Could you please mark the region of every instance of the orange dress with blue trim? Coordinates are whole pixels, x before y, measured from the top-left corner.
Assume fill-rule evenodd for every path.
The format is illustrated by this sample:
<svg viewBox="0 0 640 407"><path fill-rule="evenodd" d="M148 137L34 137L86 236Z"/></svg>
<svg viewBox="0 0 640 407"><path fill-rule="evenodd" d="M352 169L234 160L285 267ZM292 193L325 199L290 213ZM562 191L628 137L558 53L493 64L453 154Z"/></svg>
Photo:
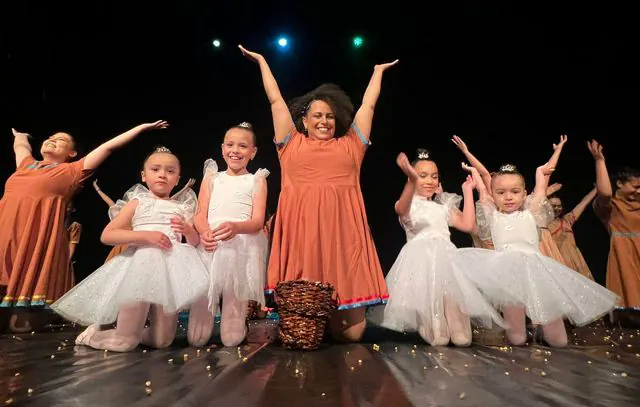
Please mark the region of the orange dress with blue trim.
<svg viewBox="0 0 640 407"><path fill-rule="evenodd" d="M369 143L354 124L343 137L326 140L313 140L295 130L281 143L277 145L281 168L281 190L273 230L273 237L268 267L268 289L273 290L279 281L306 280L330 283L336 291L339 310L384 303L388 299L388 293L381 267L368 224L360 183L360 168Z"/></svg>
<svg viewBox="0 0 640 407"><path fill-rule="evenodd" d="M0 307L20 307L48 305L56 300L72 287L73 281L69 274L69 236L65 227L66 208L71 198L88 178L92 175L94 171L83 169L84 159L69 163L53 163L46 161L38 161L31 157L26 157L6 182L4 194L0 202L0 270L0 286L6 286L6 292L0 303Z"/></svg>

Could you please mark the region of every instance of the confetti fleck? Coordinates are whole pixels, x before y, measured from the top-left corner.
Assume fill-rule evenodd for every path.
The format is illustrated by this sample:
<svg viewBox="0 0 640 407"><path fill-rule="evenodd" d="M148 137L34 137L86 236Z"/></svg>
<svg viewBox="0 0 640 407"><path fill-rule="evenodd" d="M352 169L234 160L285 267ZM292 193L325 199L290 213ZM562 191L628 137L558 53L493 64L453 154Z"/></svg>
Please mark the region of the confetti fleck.
<svg viewBox="0 0 640 407"><path fill-rule="evenodd" d="M461 400L462 400L466 398L466 394L463 392L464 393L460 393L459 398Z"/></svg>
<svg viewBox="0 0 640 407"><path fill-rule="evenodd" d="M146 381L145 384L146 387L150 387L151 385L151 381Z"/></svg>
<svg viewBox="0 0 640 407"><path fill-rule="evenodd" d="M506 376L509 376L510 374L508 371L504 373Z"/></svg>
<svg viewBox="0 0 640 407"><path fill-rule="evenodd" d="M622 372L621 375L623 377L628 377L628 374L626 372Z"/></svg>
<svg viewBox="0 0 640 407"><path fill-rule="evenodd" d="M146 389L145 387L145 389L147 396L150 396L152 393L152 389L147 387Z"/></svg>
<svg viewBox="0 0 640 407"><path fill-rule="evenodd" d="M542 377L546 376L546 372L542 371L541 374L541 376L544 376Z"/></svg>
<svg viewBox="0 0 640 407"><path fill-rule="evenodd" d="M211 366L209 365L207 365L206 368L207 371L210 371L211 370Z"/></svg>
<svg viewBox="0 0 640 407"><path fill-rule="evenodd" d="M30 387L27 391L28 394L32 394L33 393L33 389L31 388Z"/></svg>
<svg viewBox="0 0 640 407"><path fill-rule="evenodd" d="M375 344L374 343L372 347L374 351L379 351L380 349L379 345Z"/></svg>

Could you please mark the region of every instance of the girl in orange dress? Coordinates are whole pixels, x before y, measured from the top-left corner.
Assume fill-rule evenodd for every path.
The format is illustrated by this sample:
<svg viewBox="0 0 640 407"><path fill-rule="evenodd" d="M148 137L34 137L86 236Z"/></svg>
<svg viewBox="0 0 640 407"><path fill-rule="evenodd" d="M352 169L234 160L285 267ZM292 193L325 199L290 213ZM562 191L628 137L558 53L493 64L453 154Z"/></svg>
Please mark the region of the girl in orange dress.
<svg viewBox="0 0 640 407"><path fill-rule="evenodd" d="M552 235L560 251L565 262L568 266L591 280L594 280L589 268L583 256L576 243L573 231L573 226L589 204L596 196L596 189L594 188L569 213L563 215L563 210L562 201L556 196L550 194L549 202L554 209L555 219L549 224L548 228Z"/></svg>
<svg viewBox="0 0 640 407"><path fill-rule="evenodd" d="M610 245L607 269L606 286L621 298L619 305L628 308L640 308L640 170L631 168L625 168L617 174L615 182L616 188L614 193L610 180L602 151L602 146L594 140L587 144L590 151L594 158L596 165L596 182L597 196L594 202L594 209L596 213L606 226L610 236Z"/></svg>
<svg viewBox="0 0 640 407"><path fill-rule="evenodd" d="M14 131L14 148L17 170L7 180L3 196L0 202L0 251L0 285L6 286L6 293L2 299L0 307L27 307L48 305L68 291L69 237L65 229L65 215L68 202L93 172L112 152L128 143L144 131L167 128L167 122L159 121L140 125L104 143L79 160L71 162L77 156L74 137L65 133L56 133L43 142L40 152L44 160L36 160L33 156L28 134Z"/></svg>
<svg viewBox="0 0 640 407"><path fill-rule="evenodd" d="M102 191L98 185L98 181L97 179L93 181L93 186L95 190L102 199L109 207L109 215L111 219L117 215L118 211L115 203L107 194ZM112 258L125 251L128 247L128 245L115 245L110 252L105 260L105 263L112 259ZM179 195L183 193L194 185L196 179L190 178L186 185L179 191L170 198L175 200Z"/></svg>
<svg viewBox="0 0 640 407"><path fill-rule="evenodd" d="M380 91L383 73L398 61L376 66L363 99L362 106L352 118L353 106L348 96L337 86L325 84L287 105L264 57L240 46L242 53L259 64L265 91L271 105L275 134L274 138L282 170L281 192L275 219L271 252L268 268L268 288L273 290L278 282L302 279L330 283L337 292L338 309L331 319L331 332L336 339L353 342L360 340L364 332L366 306L381 304L387 299L388 295L381 267L369 227L360 186L360 168L368 146L374 111Z"/></svg>

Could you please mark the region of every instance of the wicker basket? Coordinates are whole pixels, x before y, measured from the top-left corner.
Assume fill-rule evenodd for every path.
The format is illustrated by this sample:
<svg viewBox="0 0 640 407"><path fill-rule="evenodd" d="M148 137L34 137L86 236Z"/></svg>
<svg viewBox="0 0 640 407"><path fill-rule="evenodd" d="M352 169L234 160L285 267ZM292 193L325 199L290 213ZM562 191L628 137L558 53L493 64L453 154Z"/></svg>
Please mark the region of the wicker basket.
<svg viewBox="0 0 640 407"><path fill-rule="evenodd" d="M276 288L276 301L280 318L279 338L283 346L289 349L313 350L318 348L323 339L326 327L332 313L337 306L333 296L334 289L329 283L313 282L302 280L280 282Z"/></svg>

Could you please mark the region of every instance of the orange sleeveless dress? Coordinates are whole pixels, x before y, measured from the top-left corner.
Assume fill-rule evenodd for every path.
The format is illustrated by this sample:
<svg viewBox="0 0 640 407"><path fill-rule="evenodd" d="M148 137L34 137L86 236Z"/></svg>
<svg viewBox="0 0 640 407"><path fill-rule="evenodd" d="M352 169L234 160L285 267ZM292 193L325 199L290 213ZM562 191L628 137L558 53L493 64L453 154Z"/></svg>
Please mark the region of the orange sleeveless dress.
<svg viewBox="0 0 640 407"><path fill-rule="evenodd" d="M0 202L0 279L0 285L6 286L6 293L0 303L0 307L22 307L47 305L55 301L73 286L73 280L69 274L69 236L65 228L66 207L74 194L94 172L83 169L84 159L70 163L57 164L45 161L38 161L31 157L26 157L20 164L17 169L6 182L4 194Z"/></svg>
<svg viewBox="0 0 640 407"><path fill-rule="evenodd" d="M369 228L360 185L360 169L368 144L359 134L359 130L353 124L345 136L328 140L313 140L294 130L284 143L277 146L281 167L281 190L273 230L273 238L268 267L268 289L273 290L279 281L287 281L301 279L331 283L336 290L339 310L383 303L389 297L375 246Z"/></svg>
<svg viewBox="0 0 640 407"><path fill-rule="evenodd" d="M608 229L610 236L610 244L607 268L606 287L621 297L620 305L624 307L640 308L640 201L629 201L616 194L610 200L598 196L594 201L594 209L596 213Z"/></svg>

